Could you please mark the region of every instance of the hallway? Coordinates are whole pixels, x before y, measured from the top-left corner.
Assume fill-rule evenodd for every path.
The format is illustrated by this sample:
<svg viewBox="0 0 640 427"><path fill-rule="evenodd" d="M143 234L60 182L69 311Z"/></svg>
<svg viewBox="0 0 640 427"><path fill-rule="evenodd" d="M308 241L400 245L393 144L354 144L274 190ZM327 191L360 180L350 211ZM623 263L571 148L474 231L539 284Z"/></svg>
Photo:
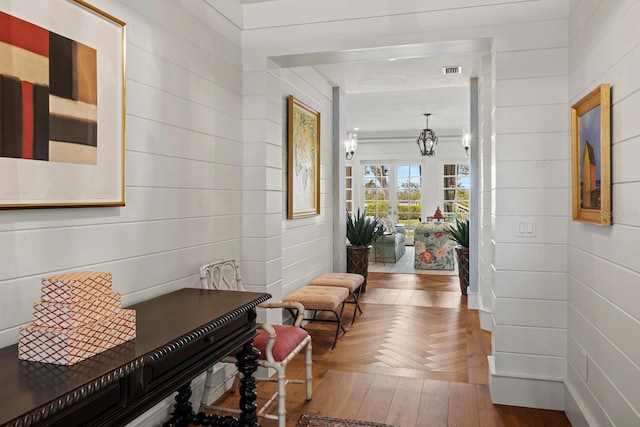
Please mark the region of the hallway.
<svg viewBox="0 0 640 427"><path fill-rule="evenodd" d="M460 294L457 276L374 273L370 272L366 291L361 297L364 312L339 340L335 350L330 350L335 328L333 324L311 323L306 326L313 338L314 397L309 403L304 400L304 387L292 385L287 388L287 426L295 427L301 414L312 414L385 423L401 427L461 426L466 427L571 426L563 412L491 404L488 385L487 355L490 351L490 333L480 329L477 311L467 311L465 297ZM287 369L289 377L302 377L303 358L298 357ZM274 388L273 384L259 383L258 396L269 396ZM234 396L224 395L218 403L232 404ZM277 425L276 421L260 419L260 425L268 427ZM344 319L351 319L353 304L345 310Z"/></svg>

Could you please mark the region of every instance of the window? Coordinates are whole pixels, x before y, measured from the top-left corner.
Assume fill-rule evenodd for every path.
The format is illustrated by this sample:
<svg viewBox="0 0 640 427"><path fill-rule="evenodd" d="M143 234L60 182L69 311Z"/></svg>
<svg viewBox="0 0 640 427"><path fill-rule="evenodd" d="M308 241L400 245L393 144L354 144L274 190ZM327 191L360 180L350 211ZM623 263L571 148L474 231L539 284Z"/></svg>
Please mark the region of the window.
<svg viewBox="0 0 640 427"><path fill-rule="evenodd" d="M443 176L444 182L444 187L443 208L442 212L446 221L454 221L457 216L464 215L468 217L470 205L470 176L469 165L465 164L445 164Z"/></svg>
<svg viewBox="0 0 640 427"><path fill-rule="evenodd" d="M364 205L365 211L368 216L375 216L381 219L389 215L389 167L385 165L364 165L364 175L363 179L364 195Z"/></svg>
<svg viewBox="0 0 640 427"><path fill-rule="evenodd" d="M420 218L422 214L422 188L421 165L417 164L405 165L398 164L396 168L396 185L398 222L405 225L408 235L413 236L413 228L420 222Z"/></svg>

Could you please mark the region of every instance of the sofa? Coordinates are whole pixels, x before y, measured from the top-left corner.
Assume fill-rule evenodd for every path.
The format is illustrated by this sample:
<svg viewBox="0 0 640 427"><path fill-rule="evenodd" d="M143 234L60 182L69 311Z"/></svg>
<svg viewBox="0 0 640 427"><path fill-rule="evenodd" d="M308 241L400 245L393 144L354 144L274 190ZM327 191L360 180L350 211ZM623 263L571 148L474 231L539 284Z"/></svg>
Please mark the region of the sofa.
<svg viewBox="0 0 640 427"><path fill-rule="evenodd" d="M401 224L397 224L391 229L384 227L388 230L374 242L369 258L370 262L381 263L394 263L398 261L405 252L405 226Z"/></svg>

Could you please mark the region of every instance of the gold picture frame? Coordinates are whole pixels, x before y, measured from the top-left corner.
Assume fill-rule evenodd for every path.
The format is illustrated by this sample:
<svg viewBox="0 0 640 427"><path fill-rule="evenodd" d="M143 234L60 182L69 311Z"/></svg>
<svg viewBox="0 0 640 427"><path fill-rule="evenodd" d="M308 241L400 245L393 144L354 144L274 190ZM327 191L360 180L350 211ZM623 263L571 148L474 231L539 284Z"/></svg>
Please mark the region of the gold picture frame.
<svg viewBox="0 0 640 427"><path fill-rule="evenodd" d="M19 208L105 206L125 206L125 26L124 22L82 0L6 0L0 3L0 26L8 29L0 33L0 88L0 129L0 209Z"/></svg>
<svg viewBox="0 0 640 427"><path fill-rule="evenodd" d="M611 226L611 129L610 118L611 111L610 84L601 84L571 106L572 174L572 216L574 220L605 226Z"/></svg>
<svg viewBox="0 0 640 427"><path fill-rule="evenodd" d="M320 113L316 111L289 95L288 100L288 162L287 173L288 178L287 219L293 219L301 218L320 215Z"/></svg>

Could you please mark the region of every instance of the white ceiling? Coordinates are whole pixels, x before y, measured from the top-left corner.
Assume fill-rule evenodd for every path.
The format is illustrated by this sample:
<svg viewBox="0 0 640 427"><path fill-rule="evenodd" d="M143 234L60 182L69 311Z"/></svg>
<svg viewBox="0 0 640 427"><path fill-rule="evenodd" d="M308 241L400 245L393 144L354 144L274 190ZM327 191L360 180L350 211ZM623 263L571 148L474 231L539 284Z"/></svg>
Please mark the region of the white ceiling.
<svg viewBox="0 0 640 427"><path fill-rule="evenodd" d="M486 39L474 39L348 50L288 55L270 58L283 68L311 66L334 86L339 86L346 94L347 116L347 130L358 128L359 141L395 138L415 138L426 125L424 114L430 113L429 126L440 137L449 135L458 137L464 128L469 128L470 118L470 78L479 76L482 57L490 51L491 41ZM462 66L462 75L443 75L444 66ZM246 5L272 0L239 0Z"/></svg>
<svg viewBox="0 0 640 427"><path fill-rule="evenodd" d="M397 46L329 52L320 52L271 58L282 67L312 66L333 85L341 88L346 93L347 117L347 130L358 128L359 141L398 137L403 138L410 137L415 138L426 125L424 114L430 113L429 126L439 136L460 136L463 128L469 128L470 116L470 78L478 76L482 57L490 50L490 40L467 40ZM461 75L445 75L442 68L447 66L462 66Z"/></svg>
<svg viewBox="0 0 640 427"><path fill-rule="evenodd" d="M426 126L424 113L430 113L429 126L439 135L459 135L462 128L469 128L470 106L470 93L469 78L477 75L481 54L460 54L402 59L320 65L313 67L334 85L342 88L347 93L347 129L358 127L360 136L417 136L420 130ZM443 75L443 66L462 66L462 75Z"/></svg>

